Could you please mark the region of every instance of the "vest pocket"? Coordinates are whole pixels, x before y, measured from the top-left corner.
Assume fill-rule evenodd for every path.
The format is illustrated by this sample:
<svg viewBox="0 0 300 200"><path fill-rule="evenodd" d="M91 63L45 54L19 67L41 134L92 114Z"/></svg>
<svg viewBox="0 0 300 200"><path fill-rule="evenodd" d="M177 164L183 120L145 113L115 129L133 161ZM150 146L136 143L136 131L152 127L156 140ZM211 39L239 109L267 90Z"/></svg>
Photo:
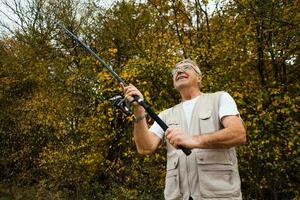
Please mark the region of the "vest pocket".
<svg viewBox="0 0 300 200"><path fill-rule="evenodd" d="M215 131L215 129L212 117L212 113L209 109L208 111L203 111L198 114L200 125L200 130L201 134L203 134L210 133Z"/></svg>
<svg viewBox="0 0 300 200"><path fill-rule="evenodd" d="M168 157L167 166L167 170L165 184L164 195L166 200L176 200L182 197L181 193L180 192L179 181L179 177L178 164L179 158L175 153L174 155L169 158Z"/></svg>
<svg viewBox="0 0 300 200"><path fill-rule="evenodd" d="M167 126L170 127L179 127L180 125L180 123L176 121L169 121L168 123L167 121Z"/></svg>
<svg viewBox="0 0 300 200"><path fill-rule="evenodd" d="M200 189L199 187L200 195L204 198L211 198L238 197L240 194L240 182L239 177L237 173L234 168L232 161L228 157L226 151L204 151L196 154L196 159L198 171L199 181Z"/></svg>

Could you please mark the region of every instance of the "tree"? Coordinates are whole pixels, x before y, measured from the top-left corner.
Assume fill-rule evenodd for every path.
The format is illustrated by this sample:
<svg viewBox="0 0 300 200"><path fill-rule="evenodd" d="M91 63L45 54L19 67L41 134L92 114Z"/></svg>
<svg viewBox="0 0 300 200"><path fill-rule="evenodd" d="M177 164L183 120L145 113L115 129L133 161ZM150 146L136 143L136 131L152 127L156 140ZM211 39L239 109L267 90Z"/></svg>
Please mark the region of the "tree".
<svg viewBox="0 0 300 200"><path fill-rule="evenodd" d="M172 85L170 70L178 60L189 57L197 61L204 75L203 92L211 92L222 90L228 91L236 101L248 131L248 143L238 148L238 152L244 199L292 199L298 197L299 139L299 96L299 33L299 16L295 14L299 9L298 1L214 1L214 11L208 11L213 1L148 1L144 3L133 1L119 1L109 8L101 8L99 1L87 1L71 0L60 2L51 0L39 1L28 1L25 5L15 0L10 8L18 17L19 28L15 30L10 29L12 36L1 37L0 50L0 105L1 109L0 114L1 171L0 193L9 188L12 194L17 194L25 199L163 199L166 153L163 147L151 156L141 157L136 151L132 136L132 116L125 116L107 100L115 93L121 93L121 89L116 81L89 55L73 40L56 26L54 22L61 23L88 44L97 54L114 67L115 71L128 83L134 84L143 92L145 99L157 113L179 102L179 97ZM148 118L150 124L154 121Z"/></svg>

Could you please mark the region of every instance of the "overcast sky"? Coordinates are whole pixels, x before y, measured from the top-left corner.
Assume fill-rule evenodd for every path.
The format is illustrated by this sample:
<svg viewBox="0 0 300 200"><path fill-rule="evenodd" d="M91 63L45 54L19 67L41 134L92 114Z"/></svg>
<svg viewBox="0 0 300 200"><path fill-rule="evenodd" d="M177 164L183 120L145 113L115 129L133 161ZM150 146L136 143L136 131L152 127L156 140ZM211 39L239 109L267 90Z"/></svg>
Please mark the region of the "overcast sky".
<svg viewBox="0 0 300 200"><path fill-rule="evenodd" d="M0 36L7 33L7 30L1 25L4 24L8 26L8 27L12 29L16 27L17 26L12 20L18 21L16 16L10 11L10 9L5 6L3 2L9 2L12 6L14 1L23 3L27 1L23 0L0 0ZM100 6L106 7L106 8L110 7L113 3L117 2L119 0L102 0L100 1L99 2ZM81 0L84 1L86 0Z"/></svg>
<svg viewBox="0 0 300 200"><path fill-rule="evenodd" d="M4 24L8 26L12 29L16 27L16 24L14 23L10 20L8 19L10 18L17 21L17 17L13 15L5 5L3 5L3 2L9 2L9 4L13 3L14 1L21 2L27 2L24 0L0 0L0 38L2 35L7 33L7 31L1 24ZM110 7L113 3L120 1L121 0L102 0L100 1L99 2L100 6L106 7L106 8ZM215 4L213 0L210 0L209 3L209 7L208 5L209 13L210 11L211 13L215 6ZM144 2L147 0L136 0L136 2ZM86 0L82 0L83 2ZM60 0L56 0L58 1Z"/></svg>

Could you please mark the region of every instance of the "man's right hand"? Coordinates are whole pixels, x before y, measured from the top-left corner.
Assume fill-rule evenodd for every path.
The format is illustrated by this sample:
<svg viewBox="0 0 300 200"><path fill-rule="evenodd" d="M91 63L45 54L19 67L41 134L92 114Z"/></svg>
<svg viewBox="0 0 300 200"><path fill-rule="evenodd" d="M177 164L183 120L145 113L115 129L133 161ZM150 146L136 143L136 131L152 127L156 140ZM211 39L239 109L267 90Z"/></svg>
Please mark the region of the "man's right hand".
<svg viewBox="0 0 300 200"><path fill-rule="evenodd" d="M132 106L133 104L134 113L135 115L139 113L140 114L145 112L144 108L141 107L138 103L139 102L134 101L134 100L133 96L137 96L143 99L143 95L142 94L134 85L130 84L127 86L125 87L122 83L120 84L123 90L125 98ZM137 111L138 113L135 112Z"/></svg>

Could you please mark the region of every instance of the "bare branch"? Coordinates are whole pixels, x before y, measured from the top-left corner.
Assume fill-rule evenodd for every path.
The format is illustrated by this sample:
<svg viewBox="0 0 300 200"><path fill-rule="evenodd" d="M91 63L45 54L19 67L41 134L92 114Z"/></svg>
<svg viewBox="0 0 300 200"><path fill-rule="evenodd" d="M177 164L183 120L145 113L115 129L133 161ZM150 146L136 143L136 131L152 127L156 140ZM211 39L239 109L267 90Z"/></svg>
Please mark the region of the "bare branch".
<svg viewBox="0 0 300 200"><path fill-rule="evenodd" d="M21 25L18 21L14 19L5 12L1 10L0 9L0 13L4 15L8 20L18 25L18 26L22 26Z"/></svg>

